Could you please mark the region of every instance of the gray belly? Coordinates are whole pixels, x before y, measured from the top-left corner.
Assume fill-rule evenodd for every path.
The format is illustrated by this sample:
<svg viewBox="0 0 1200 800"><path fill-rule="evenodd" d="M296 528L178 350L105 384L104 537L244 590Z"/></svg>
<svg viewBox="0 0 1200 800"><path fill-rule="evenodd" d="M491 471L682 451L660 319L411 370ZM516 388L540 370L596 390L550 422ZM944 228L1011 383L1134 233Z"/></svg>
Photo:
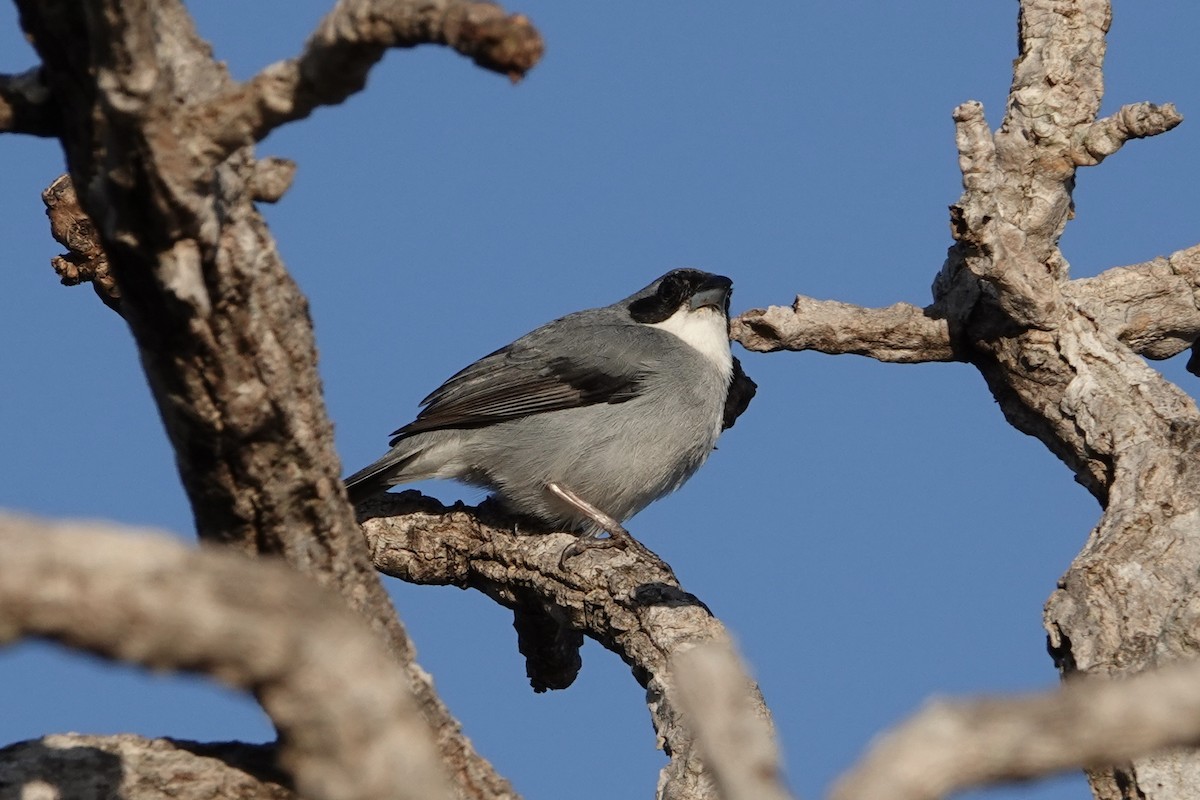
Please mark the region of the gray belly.
<svg viewBox="0 0 1200 800"><path fill-rule="evenodd" d="M656 499L678 488L705 462L715 443L722 406L701 400L699 393L685 392L681 396L657 399L639 398L624 404L594 406L523 418L478 431L462 455L474 468L459 478L492 489L511 510L539 518L553 525L578 529L590 526L587 520L544 489L552 481L567 488L619 521L628 519Z"/></svg>

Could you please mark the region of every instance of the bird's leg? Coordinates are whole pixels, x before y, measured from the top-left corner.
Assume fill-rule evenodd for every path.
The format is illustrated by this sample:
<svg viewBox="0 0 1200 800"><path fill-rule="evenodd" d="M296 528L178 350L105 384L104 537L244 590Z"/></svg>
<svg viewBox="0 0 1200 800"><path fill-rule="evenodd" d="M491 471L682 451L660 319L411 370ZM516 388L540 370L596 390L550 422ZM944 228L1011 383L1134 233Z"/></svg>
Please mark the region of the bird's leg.
<svg viewBox="0 0 1200 800"><path fill-rule="evenodd" d="M599 531L606 531L610 538L600 538L594 533L584 534L565 548L560 558L560 567L569 558L576 556L589 549L616 547L640 550L645 550L618 521L585 500L571 490L554 482L548 482L546 489L596 524Z"/></svg>

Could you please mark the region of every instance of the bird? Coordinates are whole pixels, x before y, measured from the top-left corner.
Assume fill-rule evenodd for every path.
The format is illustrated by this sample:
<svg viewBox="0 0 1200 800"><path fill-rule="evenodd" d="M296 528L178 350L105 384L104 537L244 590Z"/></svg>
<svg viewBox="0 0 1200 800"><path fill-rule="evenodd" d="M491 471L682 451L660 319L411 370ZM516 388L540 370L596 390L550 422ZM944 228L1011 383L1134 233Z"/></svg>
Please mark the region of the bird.
<svg viewBox="0 0 1200 800"><path fill-rule="evenodd" d="M729 308L733 282L727 277L689 268L670 270L639 291L611 305L579 311L548 323L463 368L421 401L417 418L392 433L388 452L344 481L354 505L397 485L431 478L447 478L489 490L504 509L558 530L576 531L592 537L623 532L620 524L687 481L708 458L719 436L747 407L757 388L730 351Z"/></svg>

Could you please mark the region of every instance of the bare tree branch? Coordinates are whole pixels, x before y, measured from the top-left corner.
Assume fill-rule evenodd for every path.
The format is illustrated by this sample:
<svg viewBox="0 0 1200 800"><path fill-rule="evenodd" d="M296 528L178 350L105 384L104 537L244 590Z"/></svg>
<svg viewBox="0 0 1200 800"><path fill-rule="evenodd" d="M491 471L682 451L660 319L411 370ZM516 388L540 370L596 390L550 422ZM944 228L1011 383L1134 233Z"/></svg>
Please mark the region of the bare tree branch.
<svg viewBox="0 0 1200 800"><path fill-rule="evenodd" d="M214 798L237 798L241 800L296 800L289 776L277 767L275 745L254 745L237 742L210 744L168 739L149 739L134 735L94 736L71 733L50 735L0 748L0 797L33 800L40 797L79 800L210 800Z"/></svg>
<svg viewBox="0 0 1200 800"><path fill-rule="evenodd" d="M1141 355L1153 359L1170 358L1191 346L1200 336L1200 244L1141 264L1113 268L1094 277L1073 280L1063 286L1064 297L1075 304L1101 328L1112 332L1125 344Z"/></svg>
<svg viewBox="0 0 1200 800"><path fill-rule="evenodd" d="M390 655L365 624L332 595L280 564L257 562L230 552L192 551L164 537L141 536L98 525L57 525L0 515L0 634L6 642L22 636L42 636L98 655L155 668L199 672L254 692L280 732L280 764L293 775L300 795L314 798L373 799L450 797L431 735Z"/></svg>
<svg viewBox="0 0 1200 800"><path fill-rule="evenodd" d="M380 0L341 0L310 37L300 57L270 65L253 79L212 100L200 113L211 135L231 150L255 142L286 122L305 118L319 106L338 104L363 88L370 68L392 47L403 48L429 43L446 45L471 58L479 65L517 80L536 64L543 52L543 40L527 18L519 14L509 15L492 3L467 0L439 0L391 2Z"/></svg>
<svg viewBox="0 0 1200 800"><path fill-rule="evenodd" d="M1200 740L1200 664L1191 661L1123 680L1079 679L1068 682L1062 689L1025 697L933 702L877 742L860 762L838 781L831 800L933 800L961 790L990 784L1035 778L1074 768L1123 763L1169 747L1196 745Z"/></svg>
<svg viewBox="0 0 1200 800"><path fill-rule="evenodd" d="M20 133L46 137L58 136L60 132L60 120L49 90L43 80L40 69L34 68L19 74L0 74L0 132Z"/></svg>
<svg viewBox="0 0 1200 800"><path fill-rule="evenodd" d="M1075 152L1076 165L1088 166L1097 164L1120 149L1127 141L1165 133L1180 124L1183 119L1172 103L1160 106L1144 102L1124 106L1111 116L1098 120L1085 128L1080 146Z"/></svg>
<svg viewBox="0 0 1200 800"><path fill-rule="evenodd" d="M432 727L448 770L464 797L508 798L516 793L472 747L434 691L429 676L415 664L412 647L373 568L341 483L341 468L323 400L308 304L284 267L253 201L278 195L286 184L286 169L268 166L269 177L248 148L229 153L187 109L199 108L237 89L198 32L180 0L18 0L22 25L42 60L42 75L63 121L63 146L80 205L93 222L120 293L120 309L137 342L142 363L172 445L201 539L233 545L249 553L279 555L300 571L337 590L392 648ZM313 59L324 40L331 54L365 67L378 59L378 37L387 37L387 13L373 29L374 4L347 1L326 21L335 26L314 44ZM449 15L428 24L458 22L462 39L494 36L490 22L472 33L465 19ZM365 24L362 59L353 55L355 24Z"/></svg>
<svg viewBox="0 0 1200 800"><path fill-rule="evenodd" d="M900 306L898 323L876 330L882 312L801 301L795 311L748 312L735 329L735 336L758 349L813 347L831 352L857 352L888 360L920 360L937 355L965 360L978 367L1010 424L1036 437L1065 462L1104 507L1104 516L1046 606L1051 654L1064 674L1128 675L1195 654L1200 607L1196 602L1200 557L1196 528L1200 515L1200 415L1195 402L1138 357L1165 358L1198 341L1197 248L1072 283L1057 241L1072 216L1076 167L1097 163L1130 139L1166 132L1181 121L1173 106L1134 105L1097 121L1103 90L1102 71L1111 10L1107 0L1021 0L1018 55L1004 121L993 135L979 103L963 103L953 113L964 195L951 209L952 248L934 283L934 303L926 311ZM1190 750L1146 753L1166 739L1147 738L1137 753L1116 749L1096 759L1132 758L1134 763L1089 771L1098 800L1189 798L1200 783L1200 754ZM898 756L892 778L845 797L895 797L897 783L920 784L928 760ZM955 769L989 768L985 741ZM825 329L830 311L835 324L868 331L831 336ZM966 784L952 783L912 796L930 796ZM1195 745L1194 729L1168 741ZM1087 731L1088 718L1073 722Z"/></svg>
<svg viewBox="0 0 1200 800"><path fill-rule="evenodd" d="M261 202L274 203L281 199L291 186L297 167L294 161L282 158L273 157L257 160L254 165L252 174L249 180L250 190L254 199Z"/></svg>
<svg viewBox="0 0 1200 800"><path fill-rule="evenodd" d="M623 658L645 691L660 745L671 758L660 780L660 796L691 800L715 797L686 719L680 712L668 665L672 655L699 643L728 640L725 628L699 599L683 590L668 566L655 557L633 550L589 550L561 566L560 553L576 538L574 534L519 531L517 522L486 506L448 508L414 491L376 496L359 507L360 519L378 570L412 583L471 587L525 616L541 616L542 627L528 625L521 651L557 651L549 661L557 671L548 678L541 663L526 662L535 690L568 685L575 673L564 669L581 641L568 638L580 631ZM756 687L743 675L743 685L751 688L755 713L765 721L770 716Z"/></svg>
<svg viewBox="0 0 1200 800"><path fill-rule="evenodd" d="M779 753L770 719L763 716L757 698L757 688L746 676L745 669L729 641L712 641L677 653L671 660L674 678L683 712L691 723L707 763L711 769L722 800L792 800L781 778Z"/></svg>
<svg viewBox="0 0 1200 800"><path fill-rule="evenodd" d="M785 349L794 351L813 350L829 354L860 354L882 361L908 363L963 360L955 354L946 320L931 316L930 312L905 303L898 303L883 309L865 308L832 300L822 301L798 295L790 308L776 306L746 311L732 321L731 338L752 351L769 352Z"/></svg>
<svg viewBox="0 0 1200 800"><path fill-rule="evenodd" d="M965 104L955 111L965 194L951 210L955 244L934 285L936 308L945 315L1012 425L1038 438L1068 465L1104 508L1104 515L1047 605L1045 621L1052 655L1064 674L1126 675L1194 654L1200 608L1184 599L1195 595L1200 563L1194 528L1200 516L1200 415L1194 402L1121 342L1119 336L1157 354L1176 345L1148 348L1138 328L1168 342L1171 328L1190 329L1191 324L1143 322L1085 301L1067 282L1067 266L1057 242L1071 215L1079 143L1123 124L1130 134L1156 132L1175 123L1171 111L1144 125L1126 120L1095 122L1103 91L1103 66L1111 9L1105 0L1021 0L1019 47L1005 120L992 138L977 104ZM1195 751L1175 751L1136 759L1132 765L1089 772L1098 800L1143 796L1150 799L1187 797L1200 782L1200 757ZM1078 286L1101 297L1162 268L1106 276ZM1159 276L1182 291L1169 316L1192 317L1193 281Z"/></svg>
<svg viewBox="0 0 1200 800"><path fill-rule="evenodd" d="M829 354L860 354L883 362L967 361L970 344L952 337L949 323L937 304L923 310L903 302L884 308L866 308L842 302L797 296L790 308L778 306L748 310L732 320L731 337L750 350L760 352L813 350ZM1200 244L1148 262L1110 269L1093 278L1075 279L1061 284L1062 297L1138 353L1150 359L1167 359L1185 350L1200 337ZM979 180L972 155L964 162L969 182Z"/></svg>
<svg viewBox="0 0 1200 800"><path fill-rule="evenodd" d="M103 14L71 2L22 3L22 19L43 60L46 79L78 138L64 141L74 185L88 188L77 197L100 240L82 245L87 235L73 237L72 250L105 254L120 294L121 310L137 340L142 361L172 443L201 538L234 544L249 552L280 553L296 567L335 587L403 651L408 645L369 563L340 484L340 468L322 398L307 304L280 261L253 201L254 160L244 151L217 168L196 163L190 128L175 128L179 95L200 99L230 83L176 0L111 1ZM76 38L91 27L90 48L81 48Z"/></svg>

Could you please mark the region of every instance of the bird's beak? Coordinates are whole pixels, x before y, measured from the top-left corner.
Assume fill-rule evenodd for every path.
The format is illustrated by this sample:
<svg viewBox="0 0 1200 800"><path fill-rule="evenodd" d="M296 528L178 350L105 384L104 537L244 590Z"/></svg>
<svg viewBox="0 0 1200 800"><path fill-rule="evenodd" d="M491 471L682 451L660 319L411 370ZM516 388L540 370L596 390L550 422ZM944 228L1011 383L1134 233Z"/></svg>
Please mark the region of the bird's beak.
<svg viewBox="0 0 1200 800"><path fill-rule="evenodd" d="M698 310L705 307L711 307L724 313L727 309L732 287L732 282L722 276L713 276L713 280L696 291L692 296L689 303L691 310Z"/></svg>

